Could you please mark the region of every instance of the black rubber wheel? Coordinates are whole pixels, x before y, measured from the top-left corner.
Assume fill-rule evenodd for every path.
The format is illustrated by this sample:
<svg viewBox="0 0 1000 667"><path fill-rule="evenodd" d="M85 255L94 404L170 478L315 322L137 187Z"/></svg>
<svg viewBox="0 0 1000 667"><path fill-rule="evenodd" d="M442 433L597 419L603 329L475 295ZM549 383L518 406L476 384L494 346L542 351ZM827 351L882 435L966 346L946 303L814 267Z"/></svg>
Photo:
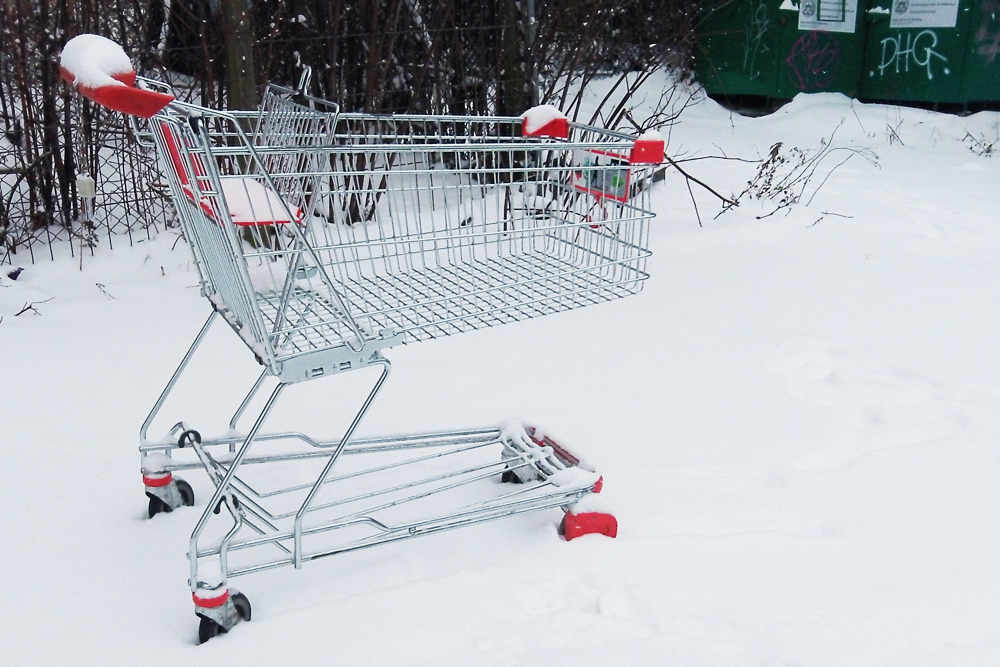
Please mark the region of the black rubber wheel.
<svg viewBox="0 0 1000 667"><path fill-rule="evenodd" d="M203 644L220 634L224 634L228 631L213 620L201 615L199 627L199 643ZM251 621L251 606L247 597L241 593L235 593L231 595L231 599L238 614L243 621Z"/></svg>
<svg viewBox="0 0 1000 667"><path fill-rule="evenodd" d="M146 493L149 498L148 511L149 518L153 518L157 513L169 513L173 511L173 508L156 496L148 492ZM194 493L191 485L182 479L176 478L175 482L182 499L183 505L191 507L194 503Z"/></svg>
<svg viewBox="0 0 1000 667"><path fill-rule="evenodd" d="M175 482L182 498L182 501L185 506L194 506L195 498L191 485L184 480L179 478L176 478Z"/></svg>
<svg viewBox="0 0 1000 667"><path fill-rule="evenodd" d="M518 477L514 470L507 469L502 473L501 480L502 483L506 483L521 484L522 480Z"/></svg>
<svg viewBox="0 0 1000 667"><path fill-rule="evenodd" d="M149 498L148 509L148 515L151 520L156 514L163 512L168 513L173 510L159 498L147 492Z"/></svg>
<svg viewBox="0 0 1000 667"><path fill-rule="evenodd" d="M213 620L203 616L200 617L199 632L199 644L203 644L220 634L225 634L227 631L220 625Z"/></svg>
<svg viewBox="0 0 1000 667"><path fill-rule="evenodd" d="M241 593L236 593L232 595L233 603L239 615L243 621L251 621L251 606L247 597Z"/></svg>
<svg viewBox="0 0 1000 667"><path fill-rule="evenodd" d="M557 529L558 533L561 537L565 537L565 533L566 515L564 514L559 524Z"/></svg>

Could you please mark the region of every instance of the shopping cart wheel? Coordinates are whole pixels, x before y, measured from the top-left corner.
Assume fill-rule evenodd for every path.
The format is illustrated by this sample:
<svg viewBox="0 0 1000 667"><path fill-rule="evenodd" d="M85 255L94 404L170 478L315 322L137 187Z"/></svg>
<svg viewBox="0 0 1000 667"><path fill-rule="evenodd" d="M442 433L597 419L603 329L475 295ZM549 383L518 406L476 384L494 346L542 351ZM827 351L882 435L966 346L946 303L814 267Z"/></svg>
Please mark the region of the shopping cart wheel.
<svg viewBox="0 0 1000 667"><path fill-rule="evenodd" d="M185 480L177 478L176 483L183 500L183 505L188 506L193 506L195 499L193 490L190 484L185 481Z"/></svg>
<svg viewBox="0 0 1000 667"><path fill-rule="evenodd" d="M501 483L508 483L519 484L523 483L521 479L516 475L515 471L509 469L505 469L501 476Z"/></svg>
<svg viewBox="0 0 1000 667"><path fill-rule="evenodd" d="M194 493L192 487L185 480L175 477L173 482L180 497L181 504L185 506L194 506ZM171 512L174 508L169 503L157 496L147 492L149 498L148 511L149 518L153 518L157 514L162 512L167 513Z"/></svg>
<svg viewBox="0 0 1000 667"><path fill-rule="evenodd" d="M199 633L199 643L203 644L220 634L226 634L228 631L225 627L214 620L205 616L200 616ZM234 593L230 598L240 619L248 622L251 618L251 606L247 597L241 593Z"/></svg>
<svg viewBox="0 0 1000 667"><path fill-rule="evenodd" d="M203 616L200 620L199 629L199 643L203 644L219 634L226 632L224 628L214 621Z"/></svg>
<svg viewBox="0 0 1000 667"><path fill-rule="evenodd" d="M163 512L168 512L172 511L172 508L157 497L150 495L149 498L148 511L148 515L151 520L156 514Z"/></svg>

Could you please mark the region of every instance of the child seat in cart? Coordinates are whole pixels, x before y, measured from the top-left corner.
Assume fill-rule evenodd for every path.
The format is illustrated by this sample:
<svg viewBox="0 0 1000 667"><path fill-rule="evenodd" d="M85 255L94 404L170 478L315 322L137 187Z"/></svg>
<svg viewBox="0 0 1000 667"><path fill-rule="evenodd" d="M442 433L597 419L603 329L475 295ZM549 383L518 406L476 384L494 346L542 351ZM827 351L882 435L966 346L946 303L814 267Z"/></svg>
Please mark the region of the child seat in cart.
<svg viewBox="0 0 1000 667"><path fill-rule="evenodd" d="M65 69L62 75L90 99L144 120L138 131L152 141L212 311L140 429L141 463L150 516L195 503L193 487L174 473L202 469L214 488L189 539L190 585L203 641L251 617L249 600L228 585L230 578L462 526L533 511L562 508L565 539L589 533L616 534L617 521L593 500L604 480L593 466L536 427L519 424L378 438L355 438L355 431L391 372L385 349L582 307L639 293L646 278L652 169L663 161L663 140L653 132L640 138L572 122L550 107L538 107L519 117L342 114L335 104L305 95L307 76L296 90L269 85L258 111L224 112L178 101L166 85L136 77L130 69L106 73L115 81L96 87ZM149 440L148 430L214 323L224 320L263 369L230 419L228 433L211 437L180 421L163 440ZM345 432L331 441L263 427L286 387L369 367L380 371ZM280 484L283 469L294 469L301 482Z"/></svg>

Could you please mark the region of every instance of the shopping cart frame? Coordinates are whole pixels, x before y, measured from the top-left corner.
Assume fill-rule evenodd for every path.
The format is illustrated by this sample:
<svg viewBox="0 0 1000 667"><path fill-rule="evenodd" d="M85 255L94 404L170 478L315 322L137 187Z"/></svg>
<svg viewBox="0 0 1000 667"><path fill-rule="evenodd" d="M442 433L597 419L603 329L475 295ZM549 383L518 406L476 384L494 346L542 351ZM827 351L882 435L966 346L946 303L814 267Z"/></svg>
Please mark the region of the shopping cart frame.
<svg viewBox="0 0 1000 667"><path fill-rule="evenodd" d="M601 489L604 480L595 469L536 428L520 424L379 438L354 438L354 434L392 371L382 350L400 344L547 314L638 292L644 281L650 211L631 204L634 194L646 192L652 181L652 166L662 161L663 140L642 140L556 118L529 133L476 137L488 147L477 149L467 137L423 135L414 143L412 126L420 123L487 126L524 124L521 117L342 114L330 103L273 86L257 114L222 112L172 100L165 86L140 79L136 88L153 139L199 273L201 286L213 309L140 428L140 454L150 516L195 503L191 487L173 473L202 468L216 487L189 538L190 585L203 641L251 617L248 599L228 586L228 578L338 554L521 513L560 507L566 512L561 529L568 539L587 533L616 534L615 517L581 501ZM345 231L377 235L360 243L318 235L336 222L311 222L318 205L361 194L372 200L371 214L397 194L384 184L399 155L410 155L392 175L416 179L398 191L421 193L421 170L447 152L456 165L470 155L486 156L472 168L452 167L459 184L437 185L429 176L430 192L486 191L520 176L530 187L518 186L525 202L543 191L550 202L514 223L508 184L502 222L468 218L469 233L448 229L387 236L376 218ZM370 267L407 264L435 275L440 247L474 267L508 260L522 241L567 244L590 265L559 270L525 281L532 290L548 280L536 303L511 305L502 285L490 284L421 303L427 323L404 326L418 316L417 309L392 321L404 308L396 302L357 321L358 304L340 293L386 280ZM163 440L150 441L148 431L217 320L226 320L264 368L230 419L228 434L209 438L180 421ZM380 367L379 375L341 438L320 441L300 432L264 432L265 423L287 386L369 367ZM486 448L498 452L492 461L316 504L327 484L412 467ZM380 512L496 477L519 486L489 498L413 520L389 523L375 516ZM314 482L261 494L237 474L243 465L322 461ZM261 290L246 268L251 257L284 262L280 305L301 317L294 326L280 309L265 317ZM611 157L613 164L584 172L565 154L551 162L522 157L540 149L540 155L573 149ZM305 525L310 512L382 497L391 499L319 524ZM358 527L371 530L366 536L309 551L304 542L319 535ZM397 457L332 479L330 474L343 458L388 455ZM410 127L410 139L351 133L342 127ZM279 556L233 567L230 554L275 546ZM206 528L223 507L233 524L209 545L203 544ZM280 112L290 124L306 123L309 132L268 133L263 125ZM264 498L298 492L294 511L276 514L264 506ZM270 215L241 222L234 208L241 196L251 206L264 202ZM293 298L304 291L328 320L305 325L308 310ZM254 443L291 443L299 449L250 456ZM277 383L250 418L246 415L270 377ZM362 250L370 257L345 268L344 255ZM303 340L291 355L275 340L291 341L297 335ZM366 299L385 299L385 288L367 287ZM327 327L320 344L301 332L317 330ZM164 106L147 115L151 91ZM477 210L481 218L491 212L483 193ZM222 122L230 130L212 135L210 121ZM614 225L636 225L626 240ZM558 173L554 183L526 175ZM364 184L345 194L338 182ZM284 171L275 171L273 157L284 160ZM194 459L178 459L181 450L193 451ZM224 176L220 164L242 172ZM217 559L217 571L205 567L206 559ZM245 527L258 536L237 539ZM574 130L590 140L568 140ZM250 239L238 235L240 224L250 231ZM119 110L136 112L128 103L117 103ZM574 293L572 280L587 278ZM613 178L616 195L604 193ZM244 434L237 431L244 421L252 423ZM624 258L600 255L620 251Z"/></svg>

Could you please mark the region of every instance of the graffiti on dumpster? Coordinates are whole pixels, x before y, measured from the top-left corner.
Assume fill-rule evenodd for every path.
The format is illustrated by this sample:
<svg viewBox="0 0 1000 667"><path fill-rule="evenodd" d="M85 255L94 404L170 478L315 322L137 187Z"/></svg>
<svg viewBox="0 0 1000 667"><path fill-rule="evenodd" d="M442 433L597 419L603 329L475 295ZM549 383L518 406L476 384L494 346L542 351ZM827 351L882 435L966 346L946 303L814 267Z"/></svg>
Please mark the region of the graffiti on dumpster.
<svg viewBox="0 0 1000 667"><path fill-rule="evenodd" d="M976 48L976 53L984 58L986 64L992 64L1000 52L1000 22L996 19L1000 11L1000 0L982 0L980 7L981 22L975 34Z"/></svg>
<svg viewBox="0 0 1000 667"><path fill-rule="evenodd" d="M911 71L911 62L914 70L924 72L929 81L934 79L936 70L948 76L951 72L947 66L948 58L936 50L940 39L933 30L923 30L918 33L898 33L893 37L887 37L881 41L882 50L880 63L878 67L879 76L907 74Z"/></svg>
<svg viewBox="0 0 1000 667"><path fill-rule="evenodd" d="M771 25L767 12L767 7L763 0L758 5L751 13L750 20L745 29L743 49L744 53L744 70L748 71L751 81L762 74L759 70L755 68L755 62L758 55L771 51L764 41L764 37Z"/></svg>
<svg viewBox="0 0 1000 667"><path fill-rule="evenodd" d="M811 31L801 36L792 46L786 59L786 70L791 83L799 90L807 92L824 90L832 84L840 63L840 47L836 38L827 32Z"/></svg>

